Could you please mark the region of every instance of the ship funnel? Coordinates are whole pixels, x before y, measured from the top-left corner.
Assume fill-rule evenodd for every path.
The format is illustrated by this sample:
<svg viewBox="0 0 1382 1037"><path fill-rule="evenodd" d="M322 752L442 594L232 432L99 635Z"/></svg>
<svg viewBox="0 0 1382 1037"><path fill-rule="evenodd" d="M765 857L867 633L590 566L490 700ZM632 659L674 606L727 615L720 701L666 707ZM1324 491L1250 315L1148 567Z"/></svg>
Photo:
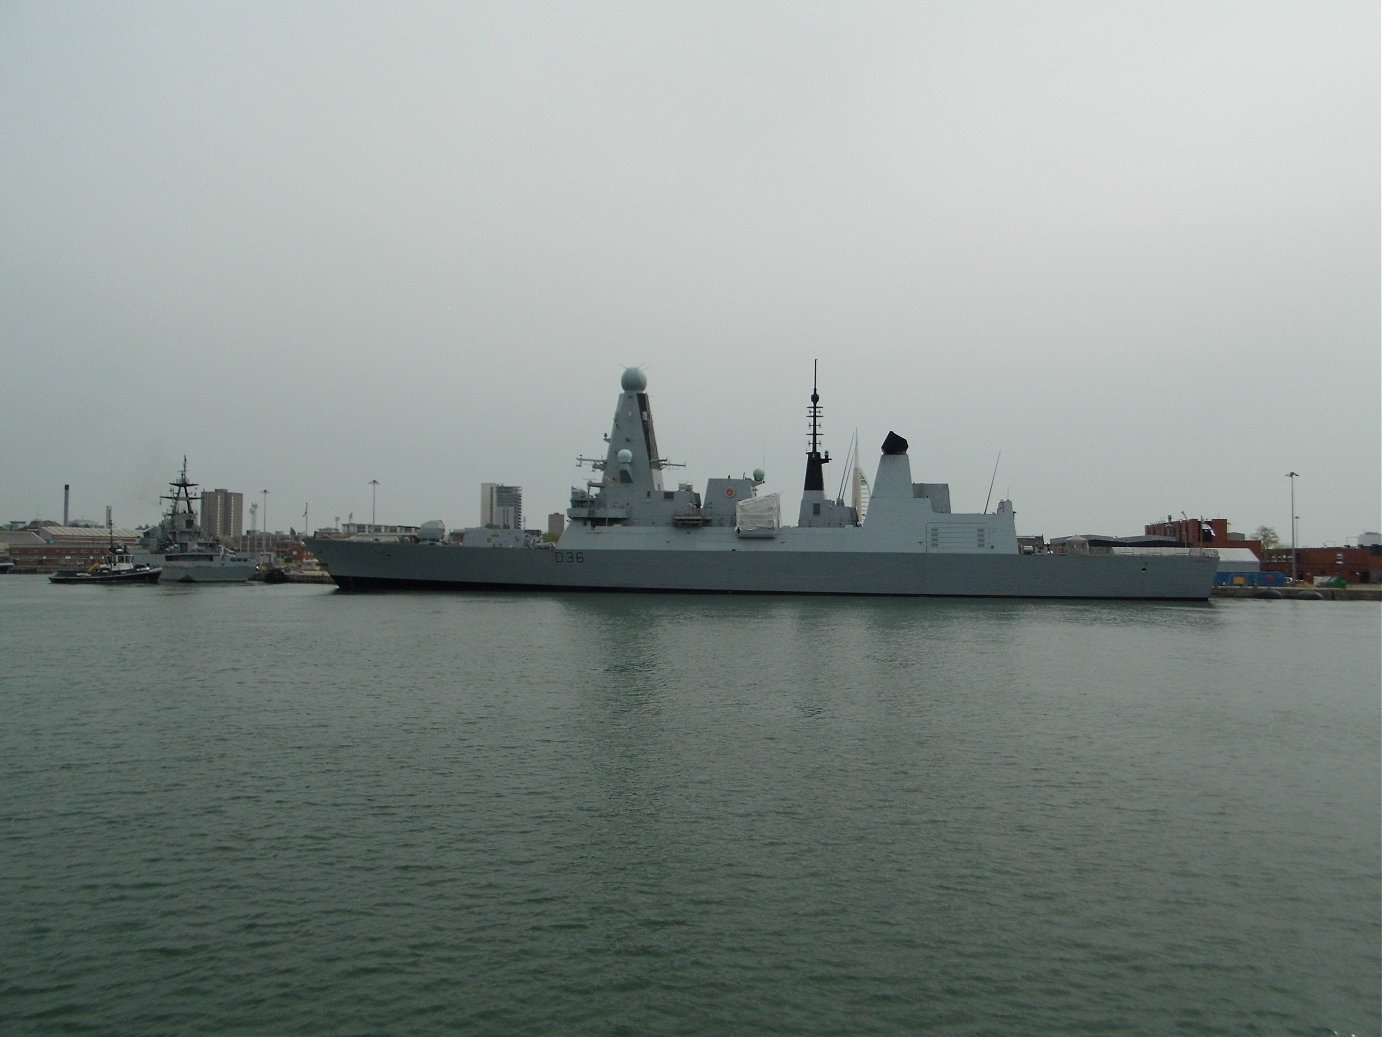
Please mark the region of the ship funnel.
<svg viewBox="0 0 1382 1037"><path fill-rule="evenodd" d="M912 494L912 483L907 440L894 432L890 431L882 446L882 453L874 485L871 492L871 501L890 498L910 498Z"/></svg>

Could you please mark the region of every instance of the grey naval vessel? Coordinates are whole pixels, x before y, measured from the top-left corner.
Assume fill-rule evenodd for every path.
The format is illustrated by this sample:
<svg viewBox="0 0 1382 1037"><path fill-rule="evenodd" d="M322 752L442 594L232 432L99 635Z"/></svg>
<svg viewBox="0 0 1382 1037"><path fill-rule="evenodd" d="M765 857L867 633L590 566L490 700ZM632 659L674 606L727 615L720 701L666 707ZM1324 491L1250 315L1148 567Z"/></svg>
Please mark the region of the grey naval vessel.
<svg viewBox="0 0 1382 1037"><path fill-rule="evenodd" d="M170 503L162 521L145 532L134 553L136 561L162 568L162 583L230 584L247 582L255 571L255 563L248 555L233 551L214 538L205 535L199 525L193 504L202 498L194 492L199 486L187 478L187 462L184 456L181 473L170 483L171 493L162 498Z"/></svg>
<svg viewBox="0 0 1382 1037"><path fill-rule="evenodd" d="M992 513L951 513L948 484L913 483L906 439L891 431L884 442L865 512L824 491L824 466L831 458L820 449L821 405L813 383L805 482L796 525L782 525L779 494L759 493L763 475L709 479L703 495L686 483L664 487L664 471L673 465L659 452L644 372L625 369L604 458L577 458L593 470L584 488L572 488L568 527L554 544L514 531L470 530L460 544L446 542L439 522L426 523L417 539L407 542L316 536L306 543L343 591L418 588L1111 599L1204 601L1209 597L1218 561L1214 550L1114 548L1082 554L1025 553L1019 548L1012 502L1001 500Z"/></svg>

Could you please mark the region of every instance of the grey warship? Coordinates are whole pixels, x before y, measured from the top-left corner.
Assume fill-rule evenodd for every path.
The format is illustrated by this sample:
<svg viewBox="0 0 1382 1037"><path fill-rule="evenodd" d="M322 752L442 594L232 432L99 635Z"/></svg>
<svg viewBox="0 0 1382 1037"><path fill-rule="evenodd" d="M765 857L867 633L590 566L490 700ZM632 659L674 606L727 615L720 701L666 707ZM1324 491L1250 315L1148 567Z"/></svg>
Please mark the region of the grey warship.
<svg viewBox="0 0 1382 1037"><path fill-rule="evenodd" d="M913 483L906 439L890 431L882 448L866 512L824 491L824 467L830 455L820 450L821 406L813 383L805 481L796 526L782 525L779 494L759 494L763 475L709 479L703 495L684 482L665 488L663 474L672 465L659 452L644 372L625 369L604 457L577 459L592 468L592 479L572 490L568 526L555 544L521 536L506 540L470 534L458 545L436 537L408 543L312 536L306 543L342 591L409 589L660 592L1205 601L1209 596L1218 562L1214 550L1146 550L1118 548L1083 554L1024 553L1018 546L1012 502L1001 500L993 513L951 513L947 484Z"/></svg>

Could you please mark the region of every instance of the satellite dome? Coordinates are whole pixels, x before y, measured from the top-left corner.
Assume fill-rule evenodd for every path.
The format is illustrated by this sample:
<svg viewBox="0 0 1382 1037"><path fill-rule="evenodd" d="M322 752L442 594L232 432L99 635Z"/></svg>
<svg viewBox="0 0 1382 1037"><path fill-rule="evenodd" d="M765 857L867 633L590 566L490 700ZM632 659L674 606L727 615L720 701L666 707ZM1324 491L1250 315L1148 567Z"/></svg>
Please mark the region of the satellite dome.
<svg viewBox="0 0 1382 1037"><path fill-rule="evenodd" d="M625 369L621 379L622 389L627 392L641 392L645 390L647 385L646 375L638 367L630 367Z"/></svg>
<svg viewBox="0 0 1382 1037"><path fill-rule="evenodd" d="M753 481L760 484L764 482L765 476L764 470L761 468L756 468L753 472Z"/></svg>
<svg viewBox="0 0 1382 1037"><path fill-rule="evenodd" d="M633 457L632 452L626 448L618 450L617 459L620 464L631 464Z"/></svg>

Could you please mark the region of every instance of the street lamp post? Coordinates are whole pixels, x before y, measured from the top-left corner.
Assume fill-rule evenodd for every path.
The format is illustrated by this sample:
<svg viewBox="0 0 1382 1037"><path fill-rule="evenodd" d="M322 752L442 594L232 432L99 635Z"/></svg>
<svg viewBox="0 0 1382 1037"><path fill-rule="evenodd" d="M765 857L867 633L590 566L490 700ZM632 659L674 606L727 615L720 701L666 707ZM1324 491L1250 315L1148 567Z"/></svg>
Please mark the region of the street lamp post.
<svg viewBox="0 0 1382 1037"><path fill-rule="evenodd" d="M371 535L377 535L376 520L376 511L377 487L379 483L377 479L371 479L369 485L371 485L372 491L371 531Z"/></svg>
<svg viewBox="0 0 1382 1037"><path fill-rule="evenodd" d="M268 533L267 512L267 498L269 491L266 489L261 490L263 498L263 505L260 516L261 518L264 532Z"/></svg>
<svg viewBox="0 0 1382 1037"><path fill-rule="evenodd" d="M1298 474L1294 470L1285 474L1291 481L1291 538L1292 546L1291 567L1292 583L1296 582L1297 578L1297 518L1294 491L1294 484Z"/></svg>

